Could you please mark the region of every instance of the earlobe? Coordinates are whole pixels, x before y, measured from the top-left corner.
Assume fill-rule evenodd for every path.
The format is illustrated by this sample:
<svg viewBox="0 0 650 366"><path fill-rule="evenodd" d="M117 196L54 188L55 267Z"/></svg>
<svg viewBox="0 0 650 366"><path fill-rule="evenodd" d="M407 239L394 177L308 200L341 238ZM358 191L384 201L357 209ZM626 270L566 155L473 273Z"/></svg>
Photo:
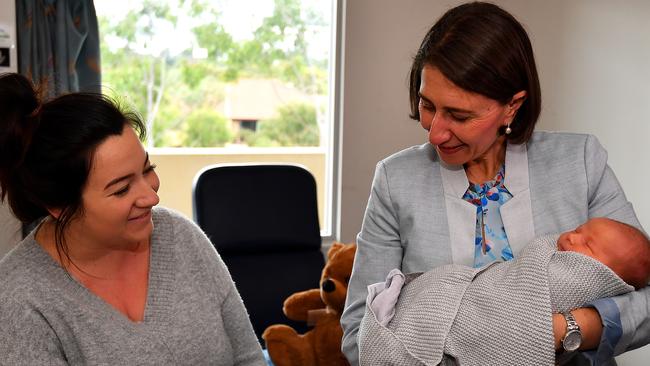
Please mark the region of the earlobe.
<svg viewBox="0 0 650 366"><path fill-rule="evenodd" d="M47 210L51 216L57 220L58 220L61 214L62 210L57 208L48 208Z"/></svg>

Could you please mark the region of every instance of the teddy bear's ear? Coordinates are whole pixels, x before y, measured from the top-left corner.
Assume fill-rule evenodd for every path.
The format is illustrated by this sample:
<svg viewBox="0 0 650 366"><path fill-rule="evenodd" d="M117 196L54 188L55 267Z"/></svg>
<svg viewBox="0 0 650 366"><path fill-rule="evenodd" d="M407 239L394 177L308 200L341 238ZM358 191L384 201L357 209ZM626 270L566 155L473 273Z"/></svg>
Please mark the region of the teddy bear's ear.
<svg viewBox="0 0 650 366"><path fill-rule="evenodd" d="M344 244L338 242L334 242L331 246L329 250L327 255L328 259L331 259L334 255L336 253L344 247Z"/></svg>

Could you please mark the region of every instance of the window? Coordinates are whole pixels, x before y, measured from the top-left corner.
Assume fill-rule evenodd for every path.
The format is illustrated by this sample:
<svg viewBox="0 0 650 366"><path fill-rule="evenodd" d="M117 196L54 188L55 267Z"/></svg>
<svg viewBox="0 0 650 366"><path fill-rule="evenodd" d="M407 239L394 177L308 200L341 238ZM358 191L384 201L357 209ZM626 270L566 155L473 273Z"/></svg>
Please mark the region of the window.
<svg viewBox="0 0 650 366"><path fill-rule="evenodd" d="M161 203L191 216L191 186L194 175L205 165L226 162L290 162L305 165L317 179L322 235L332 236L334 164L333 83L333 71L336 0L133 0L118 7L112 0L94 0L100 28L102 60L102 82L108 93L123 99L141 114L147 125L148 135L146 144L161 176Z"/></svg>
<svg viewBox="0 0 650 366"><path fill-rule="evenodd" d="M257 120L241 120L240 123L240 128L252 130L250 131L256 131L257 127Z"/></svg>

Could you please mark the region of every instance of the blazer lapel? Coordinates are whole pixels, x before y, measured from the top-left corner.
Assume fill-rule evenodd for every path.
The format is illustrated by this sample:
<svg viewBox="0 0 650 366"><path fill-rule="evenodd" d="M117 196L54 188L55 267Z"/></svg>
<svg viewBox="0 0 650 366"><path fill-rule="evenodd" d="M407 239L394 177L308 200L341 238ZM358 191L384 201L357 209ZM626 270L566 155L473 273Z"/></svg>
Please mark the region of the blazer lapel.
<svg viewBox="0 0 650 366"><path fill-rule="evenodd" d="M509 144L507 146L505 162L505 178L504 185L513 196L510 200L501 206L500 211L509 242L514 254L517 255L534 237L534 227L531 201L529 185L529 173L526 144L517 145Z"/></svg>
<svg viewBox="0 0 650 366"><path fill-rule="evenodd" d="M510 245L515 255L519 253L534 237L534 227L529 185L529 176L526 144L517 145L507 144L505 164L506 170L504 185L514 197L499 208ZM473 266L474 260L474 247L476 227L476 207L462 198L469 185L466 174L462 166L456 166L448 165L441 161L440 168L443 185L451 245L452 263Z"/></svg>
<svg viewBox="0 0 650 366"><path fill-rule="evenodd" d="M469 186L469 182L462 166L454 166L448 165L441 161L440 166L444 192L451 247L452 263L473 267L474 259L474 249L476 226L476 207L462 198L464 194Z"/></svg>

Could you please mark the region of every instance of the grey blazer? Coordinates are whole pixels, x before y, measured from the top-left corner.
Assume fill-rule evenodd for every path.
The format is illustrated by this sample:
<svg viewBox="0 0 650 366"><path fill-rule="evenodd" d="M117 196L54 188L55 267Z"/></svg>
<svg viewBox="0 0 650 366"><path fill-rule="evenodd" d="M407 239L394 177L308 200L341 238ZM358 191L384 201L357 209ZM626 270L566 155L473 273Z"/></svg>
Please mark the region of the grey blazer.
<svg viewBox="0 0 650 366"><path fill-rule="evenodd" d="M462 166L449 166L439 159L433 146L428 143L406 149L378 162L361 231L357 238L358 247L349 286L345 309L341 319L344 335L342 349L352 366L358 364L357 332L364 313L368 285L383 281L392 268L398 268L404 273L425 272L433 268L450 263L472 266L476 208L462 198L469 184ZM609 217L641 228L631 205L627 200L613 172L607 164L607 153L594 136L566 133L535 132L527 145L507 145L505 164L505 187L514 195L500 210L507 235L515 256L536 236L563 232L576 227L592 217ZM646 289L613 298L620 310L623 334L615 350L616 354L650 343L650 325L649 319L650 290Z"/></svg>

